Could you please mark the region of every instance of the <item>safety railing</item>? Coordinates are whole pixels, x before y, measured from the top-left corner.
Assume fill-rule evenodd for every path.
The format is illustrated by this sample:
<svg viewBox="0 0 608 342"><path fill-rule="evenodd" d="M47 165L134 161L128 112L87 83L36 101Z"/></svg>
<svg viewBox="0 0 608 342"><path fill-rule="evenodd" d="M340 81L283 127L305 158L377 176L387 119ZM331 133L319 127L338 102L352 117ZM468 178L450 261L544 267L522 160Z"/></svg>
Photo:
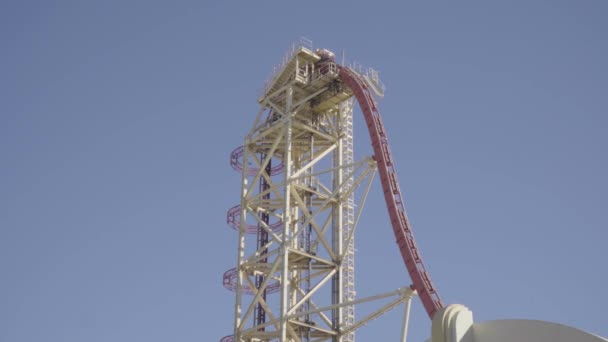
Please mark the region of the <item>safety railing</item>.
<svg viewBox="0 0 608 342"><path fill-rule="evenodd" d="M378 71L370 67L365 67L361 64L357 62L353 61L346 64L348 68L354 71L364 78L364 79L373 90L375 94L381 97L384 96L385 90L385 85L381 82Z"/></svg>
<svg viewBox="0 0 608 342"><path fill-rule="evenodd" d="M275 79L285 66L291 60L294 55L302 49L306 49L312 52L313 47L312 42L309 38L301 37L300 39L293 43L288 50L284 55L280 63L274 66L264 85L263 89L260 91L259 98L263 97L264 95L274 83Z"/></svg>

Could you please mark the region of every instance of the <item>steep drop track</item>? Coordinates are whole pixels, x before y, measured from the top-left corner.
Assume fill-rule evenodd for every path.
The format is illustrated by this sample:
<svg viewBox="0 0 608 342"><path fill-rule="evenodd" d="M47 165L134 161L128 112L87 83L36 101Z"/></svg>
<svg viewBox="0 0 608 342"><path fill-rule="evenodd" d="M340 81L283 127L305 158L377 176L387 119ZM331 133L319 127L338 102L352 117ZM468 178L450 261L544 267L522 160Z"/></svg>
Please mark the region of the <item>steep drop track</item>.
<svg viewBox="0 0 608 342"><path fill-rule="evenodd" d="M397 242L405 265L413 283L413 287L418 293L428 316L432 319L437 310L443 307L443 303L435 289L418 251L406 212L395 169L385 129L375 101L366 83L359 74L344 66L338 66L340 79L352 90L364 116L368 129L374 153L374 158L377 162L379 174L389 215Z"/></svg>

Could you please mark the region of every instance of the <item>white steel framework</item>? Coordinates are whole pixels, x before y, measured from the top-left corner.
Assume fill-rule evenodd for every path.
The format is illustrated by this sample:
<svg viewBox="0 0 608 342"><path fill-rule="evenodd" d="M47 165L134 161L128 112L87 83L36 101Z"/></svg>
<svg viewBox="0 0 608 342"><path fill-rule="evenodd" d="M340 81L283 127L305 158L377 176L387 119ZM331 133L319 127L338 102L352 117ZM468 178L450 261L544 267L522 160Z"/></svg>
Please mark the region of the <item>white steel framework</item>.
<svg viewBox="0 0 608 342"><path fill-rule="evenodd" d="M370 157L355 161L353 147L353 107L352 92L338 81L338 69L327 50L313 51L308 41L293 48L272 75L259 101L261 107L243 146L232 153L231 164L242 173L241 203L228 211L228 223L239 231L237 261L237 267L224 274L224 286L236 292L234 324L234 336L228 336L222 341L354 341L354 330L401 303L407 302L404 324L406 328L410 300L416 292L408 287L368 298L355 299L355 254L354 243L355 229L376 170L376 162ZM355 304L392 297L390 302L360 320L355 320Z"/></svg>

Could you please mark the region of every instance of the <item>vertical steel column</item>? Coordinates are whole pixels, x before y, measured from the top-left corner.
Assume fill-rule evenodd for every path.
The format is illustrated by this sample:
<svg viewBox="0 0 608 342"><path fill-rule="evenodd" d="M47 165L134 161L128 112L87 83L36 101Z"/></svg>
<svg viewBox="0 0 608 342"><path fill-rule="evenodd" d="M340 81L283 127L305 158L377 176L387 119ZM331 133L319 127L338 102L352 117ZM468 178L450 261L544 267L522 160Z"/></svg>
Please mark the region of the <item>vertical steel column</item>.
<svg viewBox="0 0 608 342"><path fill-rule="evenodd" d="M342 155L341 166L347 165L354 162L353 125L353 113L352 98L339 104L339 108L341 121L342 137ZM349 302L355 300L354 280L354 237L348 243L343 246L344 252L344 257L341 263L343 282L343 287L342 302ZM353 191L349 196L344 198L342 214L342 240L347 242L352 230L354 232L354 202L355 196ZM355 318L355 309L352 304L343 308L342 316L343 320L342 327L346 329L354 324ZM347 190L354 186L354 169L351 165L350 167L342 167L344 176L343 179ZM354 342L355 338L354 333L350 333L342 337L343 342Z"/></svg>
<svg viewBox="0 0 608 342"><path fill-rule="evenodd" d="M268 249L264 246L268 243L269 239L268 233L263 229L262 224L258 224L257 239L257 249L260 250L262 255L266 255L268 253ZM258 303L254 312L254 325L262 325L266 320L266 312L260 303ZM261 176L259 182L259 189L260 193L267 191L270 187L265 177ZM256 275L255 280L255 287L259 290L265 279L265 275ZM269 215L266 211L259 214L261 221L268 225L269 225ZM272 171L272 163L271 159L266 166L265 171L266 174L270 175ZM263 289L262 300L266 302L267 296L267 290ZM270 200L270 193L262 196L263 200ZM260 155L260 160L264 160L267 156L265 153ZM262 258L259 263L267 263L267 258ZM264 331L266 328L260 328L259 331Z"/></svg>
<svg viewBox="0 0 608 342"><path fill-rule="evenodd" d="M412 300L411 296L406 300L405 305L405 307L404 318L402 327L401 342L406 342L408 326L409 321L409 317L411 305L411 300Z"/></svg>
<svg viewBox="0 0 608 342"><path fill-rule="evenodd" d="M333 217L332 222L332 246L336 256L341 256L343 251L343 239L342 235L343 221L343 202L341 198L333 207L332 212ZM337 140L337 147L333 157L333 165L335 169L333 177L333 190L335 191L341 186L343 181L344 171L342 167L343 163L343 143L344 137ZM341 260L334 260L338 265L338 272L332 277L332 304L341 304L343 300L344 278L344 269ZM338 307L331 312L335 330L339 330L342 326L343 322L343 307ZM342 127L342 123L343 117L341 111L337 109L336 114L336 127ZM343 341L340 336L334 340L337 342Z"/></svg>
<svg viewBox="0 0 608 342"><path fill-rule="evenodd" d="M288 324L287 319L288 312L291 305L290 288L289 279L290 281L289 262L289 251L291 240L291 227L294 222L291 216L291 183L290 179L292 171L292 128L293 118L292 107L293 89L290 85L286 91L285 145L284 160L285 169L284 174L285 179L283 220L284 226L279 257L282 258L281 268L280 315L280 341L287 341L287 328Z"/></svg>

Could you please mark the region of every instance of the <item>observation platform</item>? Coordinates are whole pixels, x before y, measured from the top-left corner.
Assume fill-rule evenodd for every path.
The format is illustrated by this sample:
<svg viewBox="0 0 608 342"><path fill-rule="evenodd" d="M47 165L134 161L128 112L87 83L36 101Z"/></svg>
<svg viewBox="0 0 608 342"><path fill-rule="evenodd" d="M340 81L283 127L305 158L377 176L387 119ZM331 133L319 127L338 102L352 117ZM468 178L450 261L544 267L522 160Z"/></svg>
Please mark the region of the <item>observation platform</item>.
<svg viewBox="0 0 608 342"><path fill-rule="evenodd" d="M259 100L260 104L270 99L278 107L286 107L285 87L291 85L293 90L292 103L296 109L300 105L307 103L311 105L312 112L317 113L323 112L350 98L353 94L351 90L343 86L339 78L339 70L333 58L333 54L326 50L319 50L315 51L305 46L297 46L288 53L281 64L276 67L265 85L263 95Z"/></svg>

